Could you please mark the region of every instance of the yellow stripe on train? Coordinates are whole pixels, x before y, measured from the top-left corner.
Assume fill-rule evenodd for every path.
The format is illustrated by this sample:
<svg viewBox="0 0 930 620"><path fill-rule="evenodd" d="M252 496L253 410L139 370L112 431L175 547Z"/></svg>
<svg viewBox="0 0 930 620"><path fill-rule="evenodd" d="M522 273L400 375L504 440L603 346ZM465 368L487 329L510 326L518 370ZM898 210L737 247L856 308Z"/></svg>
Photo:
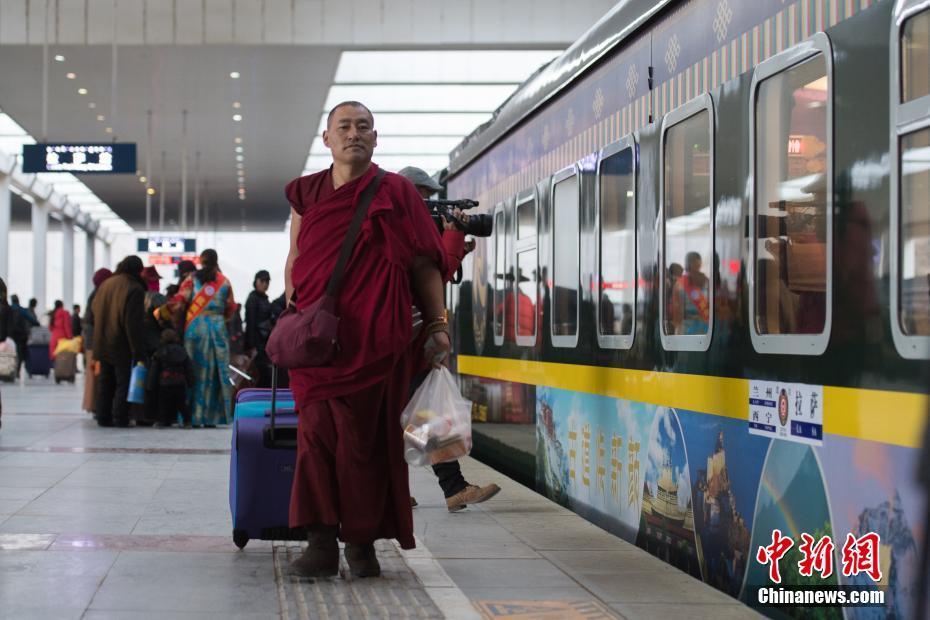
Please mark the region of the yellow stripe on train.
<svg viewBox="0 0 930 620"><path fill-rule="evenodd" d="M749 380L744 379L568 364L459 355L458 370L462 374L594 394L746 420L748 412ZM824 386L824 433L909 447L919 447L927 414L928 396L924 394Z"/></svg>

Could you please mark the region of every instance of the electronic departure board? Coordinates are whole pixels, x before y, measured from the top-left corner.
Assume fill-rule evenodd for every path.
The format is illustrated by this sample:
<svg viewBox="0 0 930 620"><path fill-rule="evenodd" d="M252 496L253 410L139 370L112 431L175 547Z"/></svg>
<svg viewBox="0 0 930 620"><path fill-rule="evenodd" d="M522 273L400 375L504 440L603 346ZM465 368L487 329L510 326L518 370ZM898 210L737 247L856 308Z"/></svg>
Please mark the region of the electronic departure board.
<svg viewBox="0 0 930 620"><path fill-rule="evenodd" d="M196 239L192 238L188 238L164 236L152 236L145 238L138 238L137 251L141 252L165 254L183 254L196 252Z"/></svg>
<svg viewBox="0 0 930 620"><path fill-rule="evenodd" d="M43 143L23 146L23 171L27 173L65 173L80 174L84 173L111 174L136 172L136 143L98 143L88 144L66 143Z"/></svg>

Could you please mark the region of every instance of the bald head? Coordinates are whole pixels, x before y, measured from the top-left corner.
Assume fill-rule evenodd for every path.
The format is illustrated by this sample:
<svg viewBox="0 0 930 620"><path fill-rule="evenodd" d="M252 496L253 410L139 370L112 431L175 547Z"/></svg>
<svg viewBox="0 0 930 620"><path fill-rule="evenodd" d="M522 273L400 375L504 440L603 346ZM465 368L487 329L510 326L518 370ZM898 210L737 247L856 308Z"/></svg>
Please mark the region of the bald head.
<svg viewBox="0 0 930 620"><path fill-rule="evenodd" d="M352 107L366 112L371 122L372 128L374 125L373 115L369 108L360 102L356 101L344 101L337 104L329 111L327 119L327 129L331 126L334 116L339 109L345 107Z"/></svg>

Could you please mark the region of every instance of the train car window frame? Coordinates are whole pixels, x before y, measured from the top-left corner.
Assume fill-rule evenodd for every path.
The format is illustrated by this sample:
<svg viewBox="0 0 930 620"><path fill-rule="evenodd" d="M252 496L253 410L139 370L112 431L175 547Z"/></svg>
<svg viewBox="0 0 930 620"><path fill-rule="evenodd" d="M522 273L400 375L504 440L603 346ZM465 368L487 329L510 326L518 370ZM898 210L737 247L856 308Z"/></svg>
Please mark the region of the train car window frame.
<svg viewBox="0 0 930 620"><path fill-rule="evenodd" d="M538 245L539 217L539 202L536 187L519 192L515 200L514 207L514 223L513 246L511 268L513 273L514 301L513 305L514 319L514 330L516 345L525 347L536 345L538 331L539 283L539 262ZM533 329L531 335L520 335L519 288L519 278L518 267L520 254L529 251L536 251L535 272L535 291L533 307ZM533 232L531 236L521 238L519 234L520 223L519 218L520 207L529 203L533 203Z"/></svg>
<svg viewBox="0 0 930 620"><path fill-rule="evenodd" d="M551 284L549 293L550 305L550 336L553 347L566 348L574 348L578 343L580 328L581 280L581 228L582 206L582 183L580 167L575 163L555 173L550 181L549 190L550 220L549 277ZM555 243L556 235L554 229L557 218L556 213L557 206L555 198L555 189L558 184L573 177L576 178L578 197L578 231L576 261L576 276L577 282L575 308L575 334L555 334L554 327L556 322L555 303Z"/></svg>
<svg viewBox="0 0 930 620"><path fill-rule="evenodd" d="M668 351L693 351L700 352L708 350L713 334L715 314L714 307L715 299L713 281L709 288L709 311L708 328L706 333L693 335L681 334L665 334L666 319L666 234L665 183L666 137L669 131L676 126L703 112L707 112L708 118L709 150L709 192L711 232L711 254L716 249L715 227L715 215L716 207L714 194L715 156L715 129L716 119L713 99L709 93L703 93L668 113L663 119L660 137L659 192L659 284L659 313L660 317L659 332L663 348Z"/></svg>
<svg viewBox="0 0 930 620"><path fill-rule="evenodd" d="M824 32L817 32L809 39L773 56L759 64L754 71L751 84L749 109L750 125L749 137L750 155L749 200L749 229L750 249L747 268L750 334L754 350L761 353L804 355L821 355L828 346L832 326L833 272L834 146L834 115L833 110L834 78L832 48L829 38ZM814 334L793 333L785 334L759 333L756 322L756 300L757 288L756 259L758 248L757 194L756 187L756 112L759 87L766 80L814 58L820 54L825 61L827 85L826 136L826 245L825 314L822 332Z"/></svg>
<svg viewBox="0 0 930 620"><path fill-rule="evenodd" d="M598 346L604 349L616 349L627 350L632 347L635 338L638 294L636 253L638 244L637 225L637 191L636 184L638 172L638 147L634 135L630 134L606 146L599 152L596 166L595 185L595 217L594 230L597 264L595 272L595 284L596 296L595 309L597 318L596 323ZM628 149L632 151L633 196L631 198L633 213L633 242L632 252L633 275L632 282L633 290L632 331L628 334L603 334L601 330L602 276L601 219L601 165L604 160Z"/></svg>
<svg viewBox="0 0 930 620"><path fill-rule="evenodd" d="M901 324L901 293L902 209L901 190L902 184L900 159L901 155L901 141L906 137L930 128L930 94L903 102L903 85L902 40L906 22L922 13L930 11L930 0L898 0L894 8L890 39L890 97L889 101L890 131L890 201L890 314L892 337L897 350L902 357L908 359L930 359L930 335L914 335L906 333Z"/></svg>
<svg viewBox="0 0 930 620"><path fill-rule="evenodd" d="M493 266L489 273L493 274L492 301L491 307L492 317L492 336L495 346L502 346L504 342L506 333L506 305L507 282L505 277L500 290L498 286L498 277L507 273L507 224L506 209L506 202L504 201L495 205L492 212L493 230ZM502 274L498 273L499 251L502 255L503 263ZM497 333L498 317L500 317L500 334ZM502 225L498 226L498 214L503 220Z"/></svg>

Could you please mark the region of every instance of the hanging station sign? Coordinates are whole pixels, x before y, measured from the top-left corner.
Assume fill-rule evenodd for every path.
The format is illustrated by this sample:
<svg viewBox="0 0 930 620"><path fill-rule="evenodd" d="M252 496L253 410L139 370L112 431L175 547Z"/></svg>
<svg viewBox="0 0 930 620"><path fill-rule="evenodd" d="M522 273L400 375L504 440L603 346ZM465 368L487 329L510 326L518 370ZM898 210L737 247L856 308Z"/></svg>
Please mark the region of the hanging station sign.
<svg viewBox="0 0 930 620"><path fill-rule="evenodd" d="M101 173L105 174L136 173L136 143L43 143L23 145L23 171L27 173Z"/></svg>
<svg viewBox="0 0 930 620"><path fill-rule="evenodd" d="M137 251L154 254L167 254L172 255L191 254L196 252L196 238L189 238L166 236L152 236L137 239Z"/></svg>

